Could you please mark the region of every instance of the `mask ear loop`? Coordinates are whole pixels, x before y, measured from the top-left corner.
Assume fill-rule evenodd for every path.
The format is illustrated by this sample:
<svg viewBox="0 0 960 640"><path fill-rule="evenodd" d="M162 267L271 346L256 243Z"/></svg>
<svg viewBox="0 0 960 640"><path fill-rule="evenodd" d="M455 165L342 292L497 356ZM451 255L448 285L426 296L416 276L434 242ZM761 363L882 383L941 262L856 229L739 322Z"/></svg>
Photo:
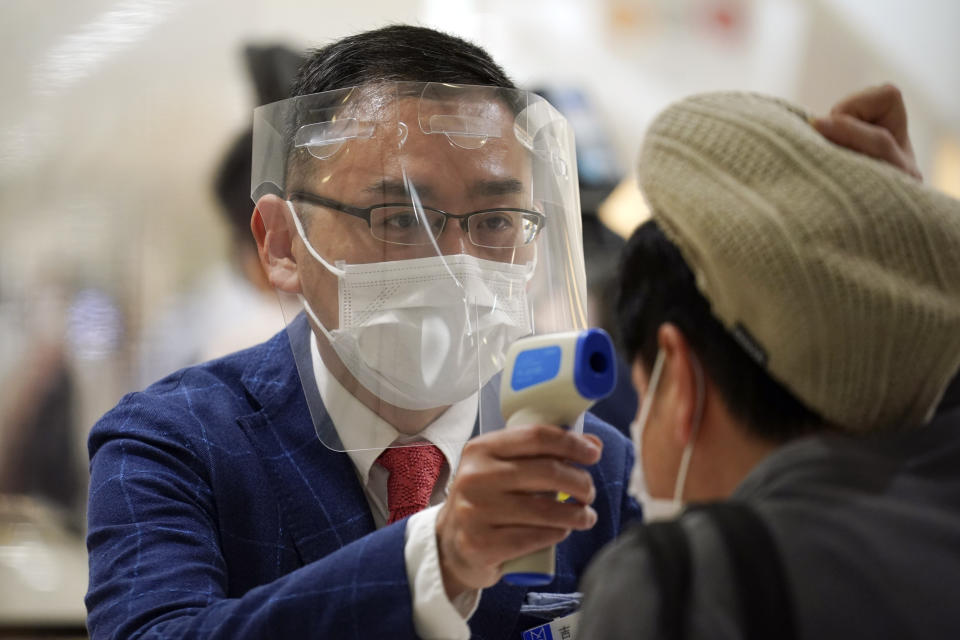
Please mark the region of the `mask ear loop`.
<svg viewBox="0 0 960 640"><path fill-rule="evenodd" d="M333 344L334 339L333 335L323 325L307 300L302 294L297 294L297 296L303 306L305 311L310 319L315 323L327 339Z"/></svg>
<svg viewBox="0 0 960 640"><path fill-rule="evenodd" d="M287 206L290 212L297 232L301 239L304 243L309 253L329 271L339 278L345 276L346 271L336 267L328 262L317 252L308 239L299 217L294 208L292 202L286 200Z"/></svg>
<svg viewBox="0 0 960 640"><path fill-rule="evenodd" d="M700 429L704 402L705 390L704 374L699 359L691 352L696 388L696 403L693 421L693 427L690 439L683 452L677 477L673 499L675 503L682 503L684 489L694 445Z"/></svg>
<svg viewBox="0 0 960 640"><path fill-rule="evenodd" d="M315 249L307 238L305 232L297 214L291 202L287 199L286 203L291 215L298 234L305 245L310 255L323 265L326 269L338 277L338 279L345 275L345 270L335 267L327 262ZM312 307L302 293L298 293L297 296L309 318L314 322L328 340L332 343L334 338L319 319Z"/></svg>
<svg viewBox="0 0 960 640"><path fill-rule="evenodd" d="M645 396L641 405L641 411L637 421L639 434L641 439L647 422L649 414L651 410L655 393L660 379L665 359L662 349L659 349L657 355Z"/></svg>

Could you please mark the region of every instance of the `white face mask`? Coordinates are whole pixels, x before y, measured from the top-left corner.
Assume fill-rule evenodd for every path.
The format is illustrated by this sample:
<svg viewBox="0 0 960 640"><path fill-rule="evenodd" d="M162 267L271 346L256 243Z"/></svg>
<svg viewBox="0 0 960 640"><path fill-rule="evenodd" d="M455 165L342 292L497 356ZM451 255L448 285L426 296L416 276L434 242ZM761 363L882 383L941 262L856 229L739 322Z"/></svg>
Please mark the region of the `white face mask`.
<svg viewBox="0 0 960 640"><path fill-rule="evenodd" d="M309 316L327 338L346 368L363 386L388 403L405 409L418 410L450 405L471 396L502 368L505 351L515 340L533 331L525 289L534 265L514 265L461 254L365 264L328 264L308 242L297 215L292 211L296 227L310 254L338 278L339 328L331 331L324 327L306 299L300 298Z"/></svg>
<svg viewBox="0 0 960 640"><path fill-rule="evenodd" d="M659 350L655 361L647 391L643 398L638 419L631 423L630 428L635 448L635 460L628 492L640 502L645 523L676 519L684 509L683 494L691 457L701 421L704 398L704 384L702 367L694 355L692 360L696 382L696 404L691 435L682 455L672 498L658 498L651 495L647 489L642 462L642 445L644 433L664 364L664 352Z"/></svg>

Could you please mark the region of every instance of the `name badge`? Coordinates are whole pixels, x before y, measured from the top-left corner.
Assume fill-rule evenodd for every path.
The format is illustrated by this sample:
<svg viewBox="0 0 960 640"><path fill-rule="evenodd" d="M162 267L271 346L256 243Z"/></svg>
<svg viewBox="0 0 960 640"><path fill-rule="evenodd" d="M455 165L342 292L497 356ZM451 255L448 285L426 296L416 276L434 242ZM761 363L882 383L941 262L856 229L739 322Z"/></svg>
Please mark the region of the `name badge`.
<svg viewBox="0 0 960 640"><path fill-rule="evenodd" d="M580 613L576 612L556 619L548 623L530 629L523 632L522 636L522 640L576 640L576 636L577 625Z"/></svg>

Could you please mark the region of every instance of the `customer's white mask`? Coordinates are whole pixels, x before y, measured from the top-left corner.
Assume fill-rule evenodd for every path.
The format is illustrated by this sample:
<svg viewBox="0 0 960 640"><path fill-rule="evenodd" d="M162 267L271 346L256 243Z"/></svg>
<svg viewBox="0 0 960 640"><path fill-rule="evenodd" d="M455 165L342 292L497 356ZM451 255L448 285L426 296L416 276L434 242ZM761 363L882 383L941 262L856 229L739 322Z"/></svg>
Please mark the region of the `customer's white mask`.
<svg viewBox="0 0 960 640"><path fill-rule="evenodd" d="M453 404L472 395L502 368L505 351L515 340L532 332L530 313L525 288L534 264L516 265L459 254L365 264L328 263L309 243L296 213L291 211L297 231L312 257L338 278L339 328L331 331L324 327L306 299L300 296L305 310L330 343L348 370L363 386L388 403L405 409L418 410Z"/></svg>
<svg viewBox="0 0 960 640"><path fill-rule="evenodd" d="M698 359L691 354L696 384L696 403L691 435L682 455L672 498L658 498L651 495L647 489L642 462L642 445L644 433L664 364L664 354L661 348L658 352L647 389L642 400L639 417L629 425L635 448L635 460L628 492L640 502L645 522L672 520L679 516L684 507L683 494L691 457L701 421L704 399L704 382L702 368Z"/></svg>

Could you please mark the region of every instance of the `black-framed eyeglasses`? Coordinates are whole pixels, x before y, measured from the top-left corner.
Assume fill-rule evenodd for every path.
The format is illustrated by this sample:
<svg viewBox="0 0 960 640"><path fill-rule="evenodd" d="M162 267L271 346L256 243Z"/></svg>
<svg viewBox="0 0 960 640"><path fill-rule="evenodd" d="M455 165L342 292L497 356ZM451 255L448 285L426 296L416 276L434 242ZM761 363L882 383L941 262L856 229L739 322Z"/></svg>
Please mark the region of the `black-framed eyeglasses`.
<svg viewBox="0 0 960 640"><path fill-rule="evenodd" d="M310 192L294 191L287 196L290 201L300 201L345 213L365 220L375 238L387 243L403 245L421 245L430 244L440 236L449 217L457 220L473 244L487 248L517 248L531 243L544 225L546 218L542 213L525 209L505 207L489 208L463 214L453 214L436 208L424 206L418 207L422 214L410 203L386 203L363 207L352 206Z"/></svg>

